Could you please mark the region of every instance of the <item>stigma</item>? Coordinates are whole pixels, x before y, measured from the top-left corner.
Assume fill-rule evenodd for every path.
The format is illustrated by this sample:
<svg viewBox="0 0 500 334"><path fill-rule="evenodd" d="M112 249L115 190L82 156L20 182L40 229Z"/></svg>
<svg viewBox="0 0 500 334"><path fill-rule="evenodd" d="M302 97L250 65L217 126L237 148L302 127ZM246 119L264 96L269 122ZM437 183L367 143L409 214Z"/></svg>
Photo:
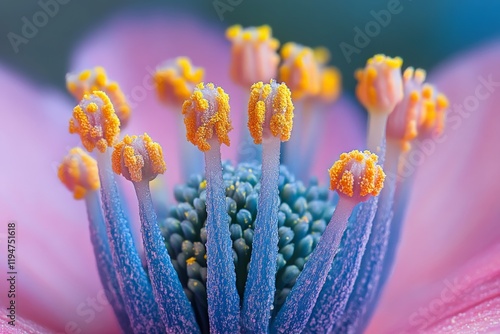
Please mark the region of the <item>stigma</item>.
<svg viewBox="0 0 500 334"><path fill-rule="evenodd" d="M229 104L229 97L221 87L216 87L211 83L205 84L200 82L196 87L192 95L183 103L182 112L185 116L184 120L187 132L186 136L188 140L202 151L206 151L210 150L211 146L208 141L213 138L217 139L220 143L229 146L230 143L228 133L232 128L229 116L230 109Z"/></svg>
<svg viewBox="0 0 500 334"><path fill-rule="evenodd" d="M97 162L90 156L80 148L76 147L69 151L69 152L64 158L58 169L58 176L61 182L65 185L68 190L72 192L75 199L83 199L89 191L94 191L100 189L100 183L98 173Z"/></svg>
<svg viewBox="0 0 500 334"><path fill-rule="evenodd" d="M108 147L112 147L115 143L120 132L120 122L114 110L113 105L107 95L101 91L95 91L90 95L85 95L79 104L73 110L73 116L70 120L69 125L69 132L79 134L82 144L91 153L96 147L102 154L106 151Z"/></svg>
<svg viewBox="0 0 500 334"><path fill-rule="evenodd" d="M383 187L385 178L385 174L382 169L377 163L378 159L377 155L367 151L361 152L356 149L348 153L343 153L340 157L329 170L330 178L330 186L331 190L337 190L340 196L346 196L356 200L357 202L366 201L370 195L377 196Z"/></svg>
<svg viewBox="0 0 500 334"><path fill-rule="evenodd" d="M256 145L262 143L262 138L270 136L278 137L283 141L289 140L291 135L293 124L293 113L294 107L291 98L291 93L285 83L279 84L272 79L269 84L263 84L263 82L259 82L251 86L250 99L248 105L248 127Z"/></svg>
<svg viewBox="0 0 500 334"><path fill-rule="evenodd" d="M125 136L122 141L115 145L112 157L112 161L113 171L118 175L122 174L127 180L134 182L139 182L144 180L151 181L159 174L163 174L166 169L161 146L157 143L152 141L149 135L145 134L140 136Z"/></svg>

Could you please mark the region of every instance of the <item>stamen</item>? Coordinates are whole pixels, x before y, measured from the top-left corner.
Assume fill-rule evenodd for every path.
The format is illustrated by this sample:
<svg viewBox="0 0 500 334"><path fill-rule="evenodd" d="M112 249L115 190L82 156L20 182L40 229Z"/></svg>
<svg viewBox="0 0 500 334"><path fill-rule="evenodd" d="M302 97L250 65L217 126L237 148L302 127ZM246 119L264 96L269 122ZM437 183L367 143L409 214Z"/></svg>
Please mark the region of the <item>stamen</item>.
<svg viewBox="0 0 500 334"><path fill-rule="evenodd" d="M113 105L107 95L101 91L96 91L91 95L85 95L80 104L73 109L73 118L69 119L69 133L77 133L80 137L83 145L88 151L92 152L96 147L101 153L105 152L107 148L113 146L120 132L120 122L115 113Z"/></svg>
<svg viewBox="0 0 500 334"><path fill-rule="evenodd" d="M183 121L183 116L179 111L184 101L190 97L193 92L196 85L203 81L204 73L204 69L193 65L188 57L178 57L173 59L169 59L159 66L155 74L154 79L159 100L172 110L178 118L179 126L175 127L177 132L174 136L181 137L186 137L185 127L180 125ZM199 151L184 140L180 140L179 155L185 180L192 174L201 172L203 164L203 158Z"/></svg>
<svg viewBox="0 0 500 334"><path fill-rule="evenodd" d="M386 131L387 116L394 110L394 107L403 99L403 88L401 71L402 59L398 57L392 58L380 54L368 59L365 69L357 70L355 76L358 81L356 89L356 95L361 103L367 110L369 114L368 149L373 152L381 153L381 147Z"/></svg>
<svg viewBox="0 0 500 334"><path fill-rule="evenodd" d="M120 121L122 130L127 125L131 114L131 110L123 92L117 82L108 82L108 78L103 67L96 67L92 69L85 70L80 73L68 73L66 76L66 83L68 91L74 96L77 101L82 100L84 96L98 90L106 93L109 97L114 106L116 114Z"/></svg>
<svg viewBox="0 0 500 334"><path fill-rule="evenodd" d="M226 37L232 42L230 71L231 77L236 83L246 88L256 82L263 81L268 81L276 77L277 68L280 60L276 51L279 46L279 41L272 37L272 32L270 27L266 25L258 27L253 27L243 28L237 24L227 29Z"/></svg>
<svg viewBox="0 0 500 334"><path fill-rule="evenodd" d="M263 138L278 137L279 140L286 141L290 139L293 123L293 105L291 99L291 93L285 83L278 84L272 79L269 84L257 83L252 86L250 98L248 105L248 112L249 116L248 125L251 134L255 144L261 144Z"/></svg>
<svg viewBox="0 0 500 334"><path fill-rule="evenodd" d="M336 190L340 197L337 207L315 250L311 255L307 264L298 278L283 307L278 314L272 326L274 331L281 333L300 333L304 329L311 314L320 292L323 287L331 268L335 256L350 215L355 206L360 202L364 202L371 196L377 196L383 187L385 175L381 167L376 164L379 157L367 151L363 152L353 151L341 155L340 159L330 168L330 184L331 190Z"/></svg>
<svg viewBox="0 0 500 334"><path fill-rule="evenodd" d="M143 136L126 136L121 142L116 145L112 156L113 164L113 169L117 174L121 174L127 179L133 182L138 200L142 228L143 242L149 274L155 299L160 309L160 314L167 331L175 333L185 332L194 333L200 332L192 309L172 264L159 229L149 186L149 182L156 178L157 174L162 174L166 169L163 157L161 146L154 141L145 133Z"/></svg>
<svg viewBox="0 0 500 334"><path fill-rule="evenodd" d="M199 67L194 67L191 61L188 57L176 57L178 58L168 60L159 66L155 74L154 79L159 100L168 105L179 106L187 99L188 99L193 92L195 85L203 81L204 73L204 69Z"/></svg>
<svg viewBox="0 0 500 334"><path fill-rule="evenodd" d="M187 133L187 139L205 153L206 191L206 203L207 219L206 223L207 243L207 294L210 331L218 333L239 333L240 301L236 286L236 278L232 247L231 236L228 223L230 219L226 211L225 185L223 180L220 147L222 143L229 145L228 133L231 129L231 124L229 118L229 97L220 87L216 87L212 84L205 85L200 83L190 98L183 103L183 111Z"/></svg>
<svg viewBox="0 0 500 334"><path fill-rule="evenodd" d="M123 140L115 146L112 157L113 169L118 175L122 174L127 179L133 182L150 181L154 180L158 174L163 174L166 168L163 158L161 146L157 143L153 142L151 138L146 134L138 138L137 136L125 136ZM144 159L145 154L147 154L147 159Z"/></svg>
<svg viewBox="0 0 500 334"><path fill-rule="evenodd" d="M397 104L394 110L389 116L387 122L387 131L386 129L387 140L392 140L400 143L404 152L410 149L410 141L416 138L417 134L418 117L420 116L422 107L422 85L425 78L425 71L421 69L414 70L411 66L404 71L403 78L403 82L404 96L401 102Z"/></svg>
<svg viewBox="0 0 500 334"><path fill-rule="evenodd" d="M291 92L284 83L278 85L273 79L269 84L257 83L253 85L248 106L249 121L248 126L255 143L263 145L261 187L255 224L252 246L252 252L242 311L241 325L247 332L258 333L264 333L268 331L275 291L276 264L278 256L278 213L279 193L278 188L280 160L280 143L290 138L293 124L293 105L291 99Z"/></svg>
<svg viewBox="0 0 500 334"><path fill-rule="evenodd" d="M83 144L87 150L92 151L96 146L98 150L97 157L101 190L102 205L106 223L106 229L112 257L122 297L134 332L162 333L166 328L158 322L160 318L158 307L154 299L150 283L144 270L131 233L129 221L123 210L120 196L111 166L110 152L107 148L113 146L120 132L119 123L112 104L106 94L98 90L93 95L86 95L80 104L74 108L73 117L70 121L70 132L79 134Z"/></svg>
<svg viewBox="0 0 500 334"><path fill-rule="evenodd" d="M335 163L329 171L330 177L330 186L332 190L336 190L341 195L349 197L358 202L366 201L369 195L373 196L377 196L382 188L385 176L380 166L376 165L378 158L376 155L367 151L361 152L356 150L341 155L339 160Z"/></svg>
<svg viewBox="0 0 500 334"><path fill-rule="evenodd" d="M93 246L96 263L102 286L103 286L108 300L113 309L122 328L125 333L131 333L132 331L129 318L126 312L124 303L121 295L117 277L113 265L110 248L107 238L106 231L106 227L102 213L98 193L97 191L100 186L98 175L97 162L80 148L72 148L59 167L58 174L60 180L74 195L75 199L85 199L89 223L91 242Z"/></svg>
<svg viewBox="0 0 500 334"><path fill-rule="evenodd" d="M362 331L367 325L366 321L370 318L384 285L391 270L400 236L405 211L408 201L408 190L413 182L412 178L401 181L397 178L398 172L398 163L402 153L401 146L388 140L387 153L387 172L392 176L389 180L380 197L378 211L374 220L372 232L362 262L361 268L351 297L346 307L344 315L332 330L343 332L347 331L354 332ZM431 99L434 95L434 91L430 85L424 85L422 91L422 100ZM419 129L419 138L429 135L436 135L436 133L426 132ZM416 70L415 77L420 83L424 80L424 76L420 74ZM446 108L446 100L441 100L441 107ZM396 187L399 195L395 199ZM426 112L422 108L419 112Z"/></svg>
<svg viewBox="0 0 500 334"><path fill-rule="evenodd" d="M221 87L215 87L211 82L205 86L202 82L196 86L196 89L189 99L184 102L182 109L185 116L185 122L187 133L187 139L194 145L198 147L201 151L206 152L212 149L209 141L213 142L213 138L221 144L230 145L228 133L232 128L229 118L229 97Z"/></svg>
<svg viewBox="0 0 500 334"><path fill-rule="evenodd" d="M281 50L281 55L283 62L279 69L279 76L280 80L286 83L291 90L293 99L299 99L311 95L316 95L321 91L320 82L320 73L318 61L312 49L295 43L289 42L284 45Z"/></svg>
<svg viewBox="0 0 500 334"><path fill-rule="evenodd" d="M398 184L398 163L405 146L401 146L399 142L392 139L387 141L387 150L386 169L391 177L384 188L380 196L377 213L374 220L371 234L361 264L360 270L350 298L345 308L344 314L334 325L332 332L361 332L367 326L366 319L370 318L392 266L396 247L399 240L403 214L400 207L406 206L407 196L399 203L395 205L395 195ZM425 78L424 71L418 70L413 74L411 70L405 73L405 81L412 77L416 84L421 86L421 98L424 102L434 97L434 91L430 85L421 85ZM416 116L423 119L426 115L419 115L427 110L422 105ZM441 107L445 107L447 103L441 99ZM419 138L426 132L419 130ZM406 184L412 180L404 180L403 189Z"/></svg>

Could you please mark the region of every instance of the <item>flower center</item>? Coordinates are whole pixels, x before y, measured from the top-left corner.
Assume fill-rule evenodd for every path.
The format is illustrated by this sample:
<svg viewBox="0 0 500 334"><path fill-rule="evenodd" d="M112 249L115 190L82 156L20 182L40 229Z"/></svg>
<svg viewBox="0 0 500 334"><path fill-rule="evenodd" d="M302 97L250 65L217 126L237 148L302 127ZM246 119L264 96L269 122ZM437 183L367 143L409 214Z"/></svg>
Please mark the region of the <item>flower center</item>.
<svg viewBox="0 0 500 334"><path fill-rule="evenodd" d="M334 206L328 199L328 188L318 185L314 178L307 187L290 174L285 166L281 166L279 182L279 211L278 215L279 235L279 252L277 264L276 289L274 304L274 313L279 310L312 252L316 246L334 210ZM207 270L205 245L207 240L205 225L207 215L205 206L206 198L206 179L201 175L192 175L188 183L175 187L175 197L178 204L170 208L168 215L159 218L162 232L170 256L184 288L188 290L188 297L195 307L198 317L206 317L206 286ZM234 167L229 162L223 164L223 175L225 184L226 210L231 219L229 227L233 246L233 255L236 271L238 293L242 300L247 276L252 246L260 186L261 166L245 162Z"/></svg>

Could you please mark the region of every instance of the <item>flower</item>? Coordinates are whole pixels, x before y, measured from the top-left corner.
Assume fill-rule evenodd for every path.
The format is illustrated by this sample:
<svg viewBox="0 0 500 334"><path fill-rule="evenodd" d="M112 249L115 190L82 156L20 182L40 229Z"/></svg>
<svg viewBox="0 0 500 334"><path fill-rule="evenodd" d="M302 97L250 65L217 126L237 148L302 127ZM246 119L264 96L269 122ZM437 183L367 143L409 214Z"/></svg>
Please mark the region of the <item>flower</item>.
<svg viewBox="0 0 500 334"><path fill-rule="evenodd" d="M416 144L420 158L426 158L422 166L406 165L418 169L413 181L399 191L395 221L401 220L408 202L407 220L396 262L395 270L369 329L375 331L418 330L437 331L446 329L488 331L498 330L498 248L497 216L493 193L500 188L496 153L498 114L494 110L498 97L498 68L490 66L498 60L500 47L493 45L463 56L443 67L431 81L448 96L452 106L442 141ZM15 159L6 159L2 184L7 185L16 180L15 186L2 188L2 203L6 203L3 221L16 220L19 232L18 253L20 270L17 301L19 315L58 331L114 332L119 330L112 308L105 302L105 294L100 285L92 247L88 235L88 224L82 203L71 200L71 195L57 183L55 168L64 153L77 144L77 137L64 132L74 103L60 93L48 90L40 91L39 87L28 83L2 67L2 100L8 108L3 108L6 122L2 122L2 134L14 141L2 141L3 152L14 155ZM165 182L170 188L181 179L181 161L176 159L180 139L170 137L179 121L174 110L166 113L155 99L154 88L150 82L154 66L169 58L187 54L197 66L205 67L207 79L225 88L231 98L232 107L243 105L243 93L235 89L228 78L229 46L223 39L223 33L190 20L151 18L145 24L127 17L125 25L120 18L99 31L99 35L86 41L78 50L73 69L84 69L99 64L104 66L112 78L121 84L133 110L127 131L131 133L147 132L162 145L168 167ZM324 181L326 170L340 153L364 146L364 130L362 118L349 98L343 96L322 124L329 130L315 141L311 175L317 175ZM252 164L235 168L225 164L224 172L230 181L243 178L253 179L248 170L255 169L255 179L259 180L259 173ZM200 191L192 194L197 198L207 184L195 178L180 188L186 202L195 183ZM278 187L294 192L291 175L282 170ZM133 203L137 201L124 185L123 190L130 207L132 220L138 215ZM231 115L234 133L243 129L243 118L233 111ZM222 155L236 161L238 144L222 150ZM372 299L361 320L366 321L376 302ZM346 308L356 315L363 310L348 302ZM137 197L145 199L144 189L137 186ZM321 190L318 186L311 196L322 199ZM155 49L138 57L134 50ZM297 277L297 271L289 268L286 276ZM356 230L348 226L345 239ZM361 261L362 272L368 274L366 263ZM349 182L343 182L345 171L339 181L348 189ZM301 210L301 201L290 210ZM469 175L475 166L479 170L473 176ZM157 200L163 193L152 191ZM142 211L141 218L147 222L149 218ZM354 248L343 247L342 252L349 252ZM109 40L116 43L110 52ZM236 142L239 136L232 134L231 139ZM50 196L39 196L50 190ZM354 281L356 289L364 289ZM320 271L321 267L306 266ZM1 319L10 320L3 313ZM146 257L152 253L146 248ZM337 283L343 283L343 275Z"/></svg>

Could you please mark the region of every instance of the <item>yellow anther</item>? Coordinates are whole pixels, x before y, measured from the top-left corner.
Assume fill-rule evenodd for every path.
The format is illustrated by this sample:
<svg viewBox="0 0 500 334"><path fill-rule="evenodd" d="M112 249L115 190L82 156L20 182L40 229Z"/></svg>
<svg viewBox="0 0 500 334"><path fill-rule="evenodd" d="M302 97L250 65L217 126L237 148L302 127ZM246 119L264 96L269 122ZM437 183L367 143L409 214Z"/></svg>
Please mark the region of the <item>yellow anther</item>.
<svg viewBox="0 0 500 334"><path fill-rule="evenodd" d="M280 52L283 59L286 59L290 58L295 51L296 47L296 44L294 43L288 43L284 44Z"/></svg>
<svg viewBox="0 0 500 334"><path fill-rule="evenodd" d="M242 30L242 26L240 25L233 25L226 30L226 38L230 40L232 40L238 37L240 34Z"/></svg>
<svg viewBox="0 0 500 334"><path fill-rule="evenodd" d="M299 99L303 97L317 95L320 91L320 64L311 48L302 46L294 43L286 43L281 50L281 54L283 61L283 63L279 69L279 76L281 81L285 82L292 92L292 97L295 99Z"/></svg>
<svg viewBox="0 0 500 334"><path fill-rule="evenodd" d="M323 101L327 102L331 102L337 100L340 95L342 86L342 78L340 72L337 68L333 67L328 67L321 71L321 80L320 91L319 95Z"/></svg>
<svg viewBox="0 0 500 334"><path fill-rule="evenodd" d="M358 201L365 201L369 195L376 196L381 192L385 178L385 174L382 169L377 163L378 159L377 155L367 151L362 152L355 150L348 153L341 154L340 159L333 164L329 171L330 179L330 186L331 190L335 190L342 196L346 196L354 199Z"/></svg>
<svg viewBox="0 0 500 334"><path fill-rule="evenodd" d="M330 60L331 56L330 51L325 47L318 47L313 50L315 58L319 64L323 65L327 64Z"/></svg>
<svg viewBox="0 0 500 334"><path fill-rule="evenodd" d="M271 38L272 38L272 31L270 27L271 26L265 25L261 26L256 28L257 38L260 42L265 41Z"/></svg>
<svg viewBox="0 0 500 334"><path fill-rule="evenodd" d="M277 84L273 79L269 84L257 83L252 86L248 106L248 127L255 144L261 144L263 137L271 135L275 137L279 137L281 141L287 141L290 137L293 125L293 113L294 107L291 98L291 93L285 83Z"/></svg>
<svg viewBox="0 0 500 334"><path fill-rule="evenodd" d="M143 136L125 136L122 141L116 144L112 156L112 161L113 171L118 174L122 174L127 179L133 182L139 182L143 180L152 181L159 174L163 174L166 169L161 146L155 142L145 133Z"/></svg>
<svg viewBox="0 0 500 334"><path fill-rule="evenodd" d="M87 112L92 113L96 112L98 109L98 108L97 104L93 103L92 103L88 104L88 105L86 109Z"/></svg>
<svg viewBox="0 0 500 334"><path fill-rule="evenodd" d="M97 164L95 160L80 148L77 147L70 150L69 154L64 158L58 169L58 176L62 183L72 192L75 199L81 199L85 197L88 191L93 191L99 189L100 185Z"/></svg>
<svg viewBox="0 0 500 334"><path fill-rule="evenodd" d="M108 82L108 78L103 67L95 67L95 68L82 71L80 74L74 74L70 73L66 75L66 82L68 91L79 101L86 95L92 94L93 91L102 91L106 93L114 106L116 114L120 120L122 128L126 126L130 117L131 112L130 107L124 95L117 82Z"/></svg>
<svg viewBox="0 0 500 334"><path fill-rule="evenodd" d="M417 82L422 83L425 81L426 75L426 71L422 69L418 68L415 72L414 77Z"/></svg>
<svg viewBox="0 0 500 334"><path fill-rule="evenodd" d="M191 257L186 260L186 264L189 266L190 265L192 265L196 263L196 259L195 257Z"/></svg>
<svg viewBox="0 0 500 334"><path fill-rule="evenodd" d="M356 95L365 108L370 112L386 114L391 113L394 108L403 98L403 90L401 70L402 59L398 57L394 58L387 57L384 55L376 55L367 61L366 67L362 70L358 70L355 76L358 81L356 89ZM410 76L414 73L409 73L405 76Z"/></svg>
<svg viewBox="0 0 500 334"><path fill-rule="evenodd" d="M115 143L120 132L120 121L116 115L111 101L105 93L101 91L96 91L91 95L85 95L81 102L73 110L73 116L70 120L69 125L69 132L78 134L81 138L82 144L88 151L92 152L96 147L101 152L105 152L108 147L112 147Z"/></svg>
<svg viewBox="0 0 500 334"><path fill-rule="evenodd" d="M193 66L189 58L185 57L179 57L174 59L168 60L158 68L155 74L154 79L158 96L161 101L167 104L171 104L175 106L180 106L193 92L195 85L203 81L204 73L204 69Z"/></svg>
<svg viewBox="0 0 500 334"><path fill-rule="evenodd" d="M92 73L90 70L85 70L83 71L79 74L78 79L81 81L85 81L89 79L91 77Z"/></svg>
<svg viewBox="0 0 500 334"><path fill-rule="evenodd" d="M182 107L182 111L185 116L185 124L187 132L186 136L188 140L202 151L206 151L210 150L211 146L208 141L215 136L219 143L229 146L230 142L228 134L232 128L229 116L230 109L229 102L229 97L221 87L216 87L211 83L206 84L200 83L196 87L192 95L184 103Z"/></svg>
<svg viewBox="0 0 500 334"><path fill-rule="evenodd" d="M434 89L431 85L427 84L425 86L424 84L422 91L422 95L425 99L429 99L433 97L434 93Z"/></svg>
<svg viewBox="0 0 500 334"><path fill-rule="evenodd" d="M226 37L232 42L230 73L233 80L238 84L244 87L248 87L252 84L259 81L268 81L276 76L277 67L279 62L279 57L276 51L279 46L279 42L272 37L272 31L270 27L266 25L255 27L243 28L238 25L227 28Z"/></svg>
<svg viewBox="0 0 500 334"><path fill-rule="evenodd" d="M437 93L433 86L426 85L425 90L425 95L423 94L424 98L421 112L421 116L419 120L419 133L421 133L421 137L428 137L443 134L446 115L446 110L448 109L449 103L445 95L441 93Z"/></svg>

